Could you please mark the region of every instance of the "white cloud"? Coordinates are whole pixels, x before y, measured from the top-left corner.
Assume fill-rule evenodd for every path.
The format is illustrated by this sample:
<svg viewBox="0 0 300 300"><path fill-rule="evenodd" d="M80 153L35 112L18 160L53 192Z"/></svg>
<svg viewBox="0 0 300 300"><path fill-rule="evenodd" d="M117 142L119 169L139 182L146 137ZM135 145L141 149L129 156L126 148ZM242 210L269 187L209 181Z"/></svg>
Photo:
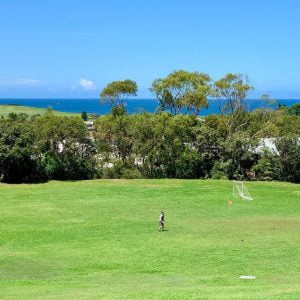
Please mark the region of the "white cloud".
<svg viewBox="0 0 300 300"><path fill-rule="evenodd" d="M86 90L92 90L96 88L96 87L93 81L82 78L79 83L82 88Z"/></svg>

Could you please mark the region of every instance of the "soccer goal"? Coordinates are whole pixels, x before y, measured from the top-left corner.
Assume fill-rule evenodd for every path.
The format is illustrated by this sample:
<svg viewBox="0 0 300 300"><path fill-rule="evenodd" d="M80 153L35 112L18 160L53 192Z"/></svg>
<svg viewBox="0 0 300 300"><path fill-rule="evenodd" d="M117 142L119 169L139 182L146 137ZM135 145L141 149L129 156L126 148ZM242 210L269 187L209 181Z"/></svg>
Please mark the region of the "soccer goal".
<svg viewBox="0 0 300 300"><path fill-rule="evenodd" d="M233 180L233 196L236 197L240 197L245 200L253 200L253 199L246 186L244 182L242 181L237 181Z"/></svg>

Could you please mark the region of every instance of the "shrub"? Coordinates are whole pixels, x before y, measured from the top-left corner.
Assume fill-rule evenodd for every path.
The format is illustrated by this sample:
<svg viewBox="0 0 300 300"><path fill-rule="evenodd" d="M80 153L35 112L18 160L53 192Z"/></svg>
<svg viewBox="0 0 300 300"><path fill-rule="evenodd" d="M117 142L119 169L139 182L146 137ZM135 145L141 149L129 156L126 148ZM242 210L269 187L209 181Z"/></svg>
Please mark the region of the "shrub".
<svg viewBox="0 0 300 300"><path fill-rule="evenodd" d="M127 169L123 170L122 178L127 179L142 179L143 177L139 170L135 169Z"/></svg>
<svg viewBox="0 0 300 300"><path fill-rule="evenodd" d="M86 111L83 111L81 114L81 119L85 121L89 120L88 119L88 116Z"/></svg>
<svg viewBox="0 0 300 300"><path fill-rule="evenodd" d="M263 152L261 157L255 165L254 164L253 170L255 174L256 179L264 181L270 181L278 178L278 160L276 160L276 156L272 153L266 149Z"/></svg>
<svg viewBox="0 0 300 300"><path fill-rule="evenodd" d="M211 171L211 177L214 179L228 179L228 174L230 173L231 165L232 167L232 162L233 161L229 160L225 162L221 161L216 161Z"/></svg>

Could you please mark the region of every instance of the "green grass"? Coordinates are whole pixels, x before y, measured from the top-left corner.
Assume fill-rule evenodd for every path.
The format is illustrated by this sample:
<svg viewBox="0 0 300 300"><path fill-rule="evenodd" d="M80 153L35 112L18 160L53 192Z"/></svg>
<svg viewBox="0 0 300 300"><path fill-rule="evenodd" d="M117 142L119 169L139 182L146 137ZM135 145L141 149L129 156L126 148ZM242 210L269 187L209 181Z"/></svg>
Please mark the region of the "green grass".
<svg viewBox="0 0 300 300"><path fill-rule="evenodd" d="M47 109L43 108L38 108L26 106L12 105L0 105L0 116L6 117L10 114L8 113L14 113L18 114L21 113L25 113L30 116L39 114L43 114L45 113ZM57 111L53 111L53 113L56 115L67 116L78 116L81 114L69 113Z"/></svg>
<svg viewBox="0 0 300 300"><path fill-rule="evenodd" d="M231 199L231 181L169 180L97 180L73 182L51 182L43 184L21 185L0 184L0 299L7 299L229 299L300 299L300 266L299 262L300 228L300 185L285 183L248 183L248 188L255 201L243 201L235 198L232 206L227 206L227 201ZM165 210L167 231L158 233L158 217L161 210ZM240 280L239 275L255 275L255 280Z"/></svg>

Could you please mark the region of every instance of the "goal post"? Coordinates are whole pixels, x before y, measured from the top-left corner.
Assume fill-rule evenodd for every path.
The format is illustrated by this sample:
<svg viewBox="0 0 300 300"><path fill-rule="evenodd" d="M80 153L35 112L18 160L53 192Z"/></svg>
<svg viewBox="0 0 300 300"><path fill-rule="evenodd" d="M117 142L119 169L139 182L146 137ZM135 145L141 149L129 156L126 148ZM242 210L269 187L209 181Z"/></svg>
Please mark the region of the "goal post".
<svg viewBox="0 0 300 300"><path fill-rule="evenodd" d="M239 181L233 180L233 197L239 197L245 200L249 200L249 201L253 200L253 198L249 192L244 182L243 181Z"/></svg>

